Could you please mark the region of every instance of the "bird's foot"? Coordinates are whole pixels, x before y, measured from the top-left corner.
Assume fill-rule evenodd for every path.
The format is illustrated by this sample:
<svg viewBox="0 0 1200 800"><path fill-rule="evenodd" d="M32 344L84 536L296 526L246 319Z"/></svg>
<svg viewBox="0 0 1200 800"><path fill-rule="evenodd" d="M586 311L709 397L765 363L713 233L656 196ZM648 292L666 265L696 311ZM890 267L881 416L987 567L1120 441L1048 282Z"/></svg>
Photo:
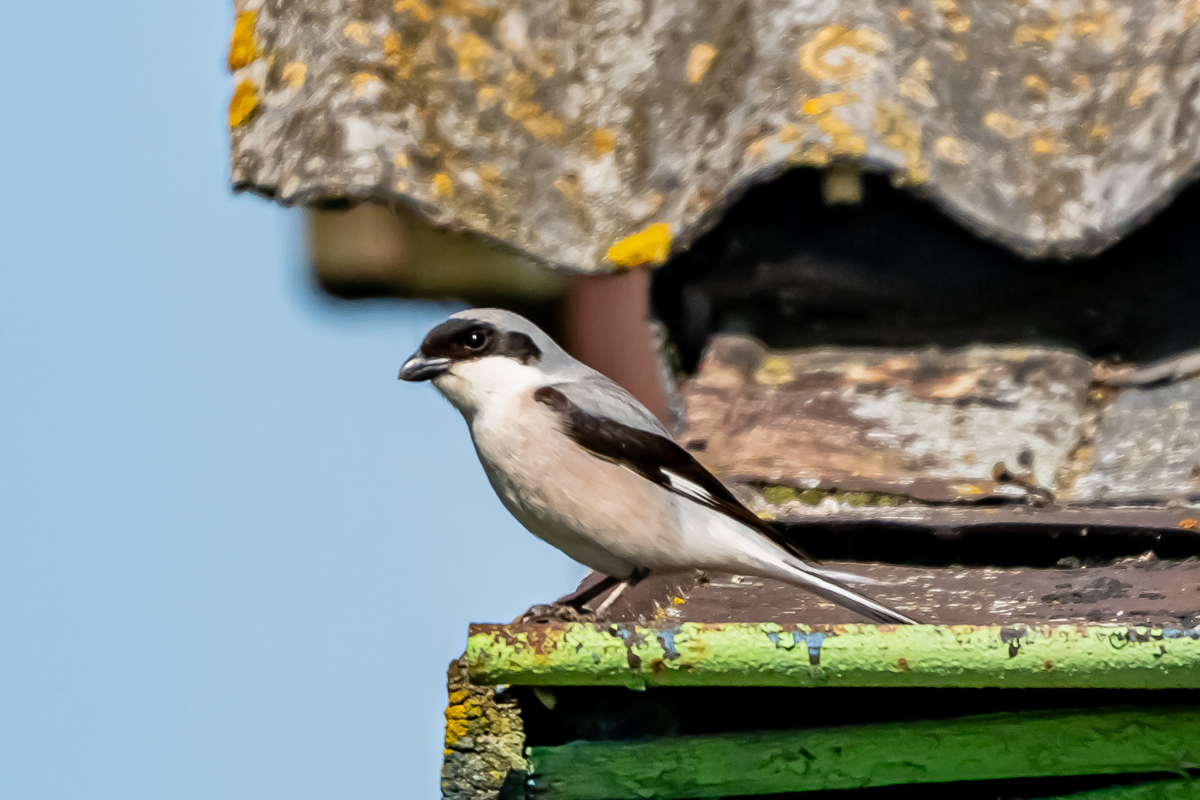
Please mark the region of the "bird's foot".
<svg viewBox="0 0 1200 800"><path fill-rule="evenodd" d="M513 622L517 624L524 623L573 622L588 622L595 621L596 615L591 610L567 604L553 603L533 606Z"/></svg>

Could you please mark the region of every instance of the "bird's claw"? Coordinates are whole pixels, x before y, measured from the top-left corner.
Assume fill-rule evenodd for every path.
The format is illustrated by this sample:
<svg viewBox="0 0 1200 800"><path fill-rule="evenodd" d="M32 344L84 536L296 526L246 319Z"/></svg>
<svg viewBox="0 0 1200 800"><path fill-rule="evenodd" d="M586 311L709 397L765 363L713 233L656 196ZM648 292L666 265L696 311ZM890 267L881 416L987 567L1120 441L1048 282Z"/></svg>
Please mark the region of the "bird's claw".
<svg viewBox="0 0 1200 800"><path fill-rule="evenodd" d="M585 608L581 609L567 604L552 604L535 605L515 620L515 623L544 623L556 621L563 622L583 622L594 621L595 615L589 610Z"/></svg>

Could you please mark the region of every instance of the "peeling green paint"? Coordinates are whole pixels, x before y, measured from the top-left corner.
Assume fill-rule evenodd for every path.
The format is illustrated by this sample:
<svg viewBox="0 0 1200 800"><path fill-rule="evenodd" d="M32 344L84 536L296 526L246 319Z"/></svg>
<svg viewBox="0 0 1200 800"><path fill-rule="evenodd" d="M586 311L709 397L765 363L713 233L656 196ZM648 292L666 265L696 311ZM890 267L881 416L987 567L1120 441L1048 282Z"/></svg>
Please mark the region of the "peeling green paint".
<svg viewBox="0 0 1200 800"><path fill-rule="evenodd" d="M670 738L633 742L578 742L556 747L536 747L530 749L531 787L542 800L621 800L625 798L695 798L995 779L1184 771L1200 766L1200 719L1191 708L1143 708L1010 713L943 720ZM1140 787L1124 787L1079 795L1078 800L1170 800L1197 797L1200 781L1171 781Z"/></svg>
<svg viewBox="0 0 1200 800"><path fill-rule="evenodd" d="M865 686L1101 688L1200 688L1200 630L1069 626L1017 627L843 625L818 627L765 624L714 624L692 623L651 626L628 624L569 623L561 624L473 625L466 655L471 680L476 684L674 686Z"/></svg>

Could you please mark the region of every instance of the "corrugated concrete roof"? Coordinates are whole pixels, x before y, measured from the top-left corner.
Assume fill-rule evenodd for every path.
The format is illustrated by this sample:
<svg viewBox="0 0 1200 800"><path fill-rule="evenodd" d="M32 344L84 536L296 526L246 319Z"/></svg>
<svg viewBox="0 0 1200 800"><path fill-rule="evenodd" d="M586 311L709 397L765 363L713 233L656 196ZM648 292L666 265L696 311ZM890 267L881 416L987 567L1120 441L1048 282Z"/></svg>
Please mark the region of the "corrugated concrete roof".
<svg viewBox="0 0 1200 800"><path fill-rule="evenodd" d="M1029 256L1093 254L1169 199L1200 162L1200 6L1193 0L1051 0L1000 4L954 0L884 3L602 0L598 2L366 0L353 4L241 0L230 58L236 86L230 110L233 183L291 205L341 196L410 200L438 224L469 229L518 247L543 261L585 272L653 262L694 239L741 189L790 167L850 159L893 172L896 180L930 196L962 223Z"/></svg>

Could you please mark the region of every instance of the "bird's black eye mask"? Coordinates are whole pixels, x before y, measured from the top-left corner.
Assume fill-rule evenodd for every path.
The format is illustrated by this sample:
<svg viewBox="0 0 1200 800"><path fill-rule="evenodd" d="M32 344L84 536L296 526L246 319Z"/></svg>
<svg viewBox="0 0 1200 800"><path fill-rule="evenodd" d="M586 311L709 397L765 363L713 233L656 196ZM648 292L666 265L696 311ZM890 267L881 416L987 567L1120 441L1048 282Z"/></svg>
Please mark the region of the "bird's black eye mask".
<svg viewBox="0 0 1200 800"><path fill-rule="evenodd" d="M541 351L529 336L523 333L510 331L501 331L490 324L471 320L451 319L431 330L421 346L420 351L425 358L446 358L453 362L466 361L491 356L507 356L526 364L538 361L541 356Z"/></svg>

